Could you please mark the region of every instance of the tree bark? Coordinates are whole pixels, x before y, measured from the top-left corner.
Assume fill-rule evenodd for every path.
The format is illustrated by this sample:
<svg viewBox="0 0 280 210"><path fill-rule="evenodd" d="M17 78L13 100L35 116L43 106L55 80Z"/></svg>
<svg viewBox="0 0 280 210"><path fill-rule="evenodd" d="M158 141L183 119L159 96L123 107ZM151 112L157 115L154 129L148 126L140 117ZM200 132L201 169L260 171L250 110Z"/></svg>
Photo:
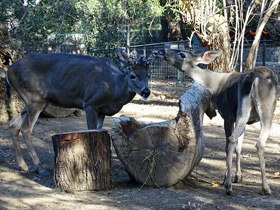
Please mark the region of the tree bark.
<svg viewBox="0 0 280 210"><path fill-rule="evenodd" d="M207 89L197 83L195 83L179 100L180 111L175 119L159 123L148 124L138 123L135 119L126 117L115 118L112 127L111 135L113 144L119 159L133 178L146 185L153 186L170 186L185 178L200 161L204 153L204 138L201 131L204 113L211 108L210 103L211 94Z"/></svg>
<svg viewBox="0 0 280 210"><path fill-rule="evenodd" d="M3 23L0 23L0 68L6 67L18 59L22 57L23 54L17 45L12 38L11 38L7 28L6 27Z"/></svg>
<svg viewBox="0 0 280 210"><path fill-rule="evenodd" d="M13 91L12 98L11 100L7 98L6 91L6 85L5 81L6 73L6 68L18 59L22 57L23 54L12 38L11 38L7 28L2 24L0 24L0 123L6 123L21 111L25 104L15 91ZM68 109L51 105L48 105L43 112L44 115L50 117L64 117L68 116L72 114L79 114L76 109Z"/></svg>
<svg viewBox="0 0 280 210"><path fill-rule="evenodd" d="M276 16L278 15L273 15L273 18L269 19L268 23L266 24L265 29L268 33L270 37L277 46L280 46L280 35L279 37L280 31L280 19Z"/></svg>
<svg viewBox="0 0 280 210"><path fill-rule="evenodd" d="M5 123L7 122L14 116L24 107L24 103L23 102L14 91L13 96L11 101L7 98L6 91L6 82L5 84L6 69L10 64L14 62L21 57L22 57L22 53L21 51L12 38L11 38L7 28L1 22L0 24L0 123Z"/></svg>
<svg viewBox="0 0 280 210"><path fill-rule="evenodd" d="M52 137L55 155L55 165L54 174L56 187L63 191L82 190L104 190L111 189L112 185L111 157L110 136L106 130L87 130L78 132L58 134Z"/></svg>
<svg viewBox="0 0 280 210"><path fill-rule="evenodd" d="M230 69L230 61L232 52L231 47L230 41L229 28L227 20L224 16L218 13L214 12L216 5L208 5L206 1L194 0L196 1L181 0L179 4L181 17L184 23L188 25L195 34L198 39L203 47L206 47L210 50L215 50L219 49L223 50L222 55L207 67L218 72L231 72L236 70L234 68Z"/></svg>

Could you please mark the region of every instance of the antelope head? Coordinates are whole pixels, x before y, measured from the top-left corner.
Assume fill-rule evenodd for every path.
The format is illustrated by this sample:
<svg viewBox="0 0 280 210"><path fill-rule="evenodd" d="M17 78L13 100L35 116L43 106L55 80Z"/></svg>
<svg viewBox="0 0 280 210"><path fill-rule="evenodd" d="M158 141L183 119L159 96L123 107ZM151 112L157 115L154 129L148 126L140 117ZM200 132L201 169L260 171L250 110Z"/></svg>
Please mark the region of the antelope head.
<svg viewBox="0 0 280 210"><path fill-rule="evenodd" d="M122 67L124 68L126 74L128 74L127 81L128 79L129 88L133 91L140 95L145 100L149 97L150 93L150 89L148 87L148 79L150 75L150 73L149 68L153 60L157 53L157 51L153 51L150 56L146 57L143 55L137 55L137 51L133 50L129 55L126 52L124 48L120 48L117 52L118 58Z"/></svg>

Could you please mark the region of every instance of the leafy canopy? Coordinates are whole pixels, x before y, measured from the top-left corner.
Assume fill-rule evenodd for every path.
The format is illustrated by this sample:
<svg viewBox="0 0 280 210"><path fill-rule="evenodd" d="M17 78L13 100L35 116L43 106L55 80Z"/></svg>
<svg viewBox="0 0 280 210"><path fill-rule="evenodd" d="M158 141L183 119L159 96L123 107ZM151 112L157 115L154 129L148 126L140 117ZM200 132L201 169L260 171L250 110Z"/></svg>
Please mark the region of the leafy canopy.
<svg viewBox="0 0 280 210"><path fill-rule="evenodd" d="M123 45L126 43L127 31L129 28L131 43L137 44L143 41L143 37L146 32L155 28L159 28L159 20L156 18L161 16L163 9L160 5L160 0L134 0L130 1L126 0L58 0L1 0L0 5L0 21L5 21L9 27L12 36L21 42L22 46L27 50L30 48L36 51L40 51L46 40L50 35L61 34L82 34L84 38L82 41L85 45L96 48L105 48Z"/></svg>

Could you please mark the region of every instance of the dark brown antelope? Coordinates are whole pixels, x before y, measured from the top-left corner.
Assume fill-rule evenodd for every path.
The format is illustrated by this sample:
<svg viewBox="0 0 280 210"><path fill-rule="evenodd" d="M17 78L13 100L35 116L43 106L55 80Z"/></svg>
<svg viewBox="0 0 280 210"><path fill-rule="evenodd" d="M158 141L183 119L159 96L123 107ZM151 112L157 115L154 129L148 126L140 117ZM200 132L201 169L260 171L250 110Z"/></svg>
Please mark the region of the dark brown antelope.
<svg viewBox="0 0 280 210"><path fill-rule="evenodd" d="M259 138L256 144L260 163L262 182L262 189L265 194L272 194L266 179L264 154L265 150L265 144L271 129L273 114L275 109L277 97L277 85L278 79L276 74L271 70L263 66L257 67L242 73L237 72L229 73L217 73L206 69L202 69L197 66L200 63L205 64L209 64L215 60L223 51L207 51L203 53L197 54L187 51L182 51L169 49L159 50L159 55L163 56L167 62L185 73L194 80L206 87L213 95L213 102L224 120L224 127L226 138L227 172L224 184L228 195L232 194L232 182L231 177L232 159L234 148L237 156L235 182L240 182L242 178L240 163L240 158L243 140L243 136L246 124L250 124L255 122L260 121L261 127Z"/></svg>
<svg viewBox="0 0 280 210"><path fill-rule="evenodd" d="M120 49L117 53L125 72L121 72L113 61L109 59L89 56L64 54L32 54L17 61L7 69L7 85L11 84L24 101L26 105L19 115L9 122L9 128L11 133L18 166L21 171L28 171L28 167L22 156L20 148L19 133L21 132L24 139L27 145L29 155L30 155L34 164L36 172L43 175L49 174L42 166L30 140L32 131L40 113L47 103L51 103L63 107L83 109L86 113L86 118L88 129L94 129L102 127L105 115L110 116L115 114L120 111L122 107L133 99L137 92L143 99L147 99L151 93L148 87L149 64L150 65L154 56L154 52L147 58L143 56L138 57L135 50L129 56L125 53L124 49Z"/></svg>

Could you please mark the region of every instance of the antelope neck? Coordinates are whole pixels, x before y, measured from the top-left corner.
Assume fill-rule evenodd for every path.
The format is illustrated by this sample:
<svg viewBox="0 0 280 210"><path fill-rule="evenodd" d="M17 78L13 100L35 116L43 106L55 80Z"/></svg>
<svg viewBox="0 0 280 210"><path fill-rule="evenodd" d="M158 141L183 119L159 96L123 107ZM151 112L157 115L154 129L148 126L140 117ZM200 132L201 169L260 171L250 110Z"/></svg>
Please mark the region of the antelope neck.
<svg viewBox="0 0 280 210"><path fill-rule="evenodd" d="M188 71L183 71L195 81L206 87L213 95L216 94L218 94L219 88L220 90L221 85L223 85L232 74L233 73L219 73L211 71L206 69L202 69L198 67L193 67L195 68L188 69Z"/></svg>

